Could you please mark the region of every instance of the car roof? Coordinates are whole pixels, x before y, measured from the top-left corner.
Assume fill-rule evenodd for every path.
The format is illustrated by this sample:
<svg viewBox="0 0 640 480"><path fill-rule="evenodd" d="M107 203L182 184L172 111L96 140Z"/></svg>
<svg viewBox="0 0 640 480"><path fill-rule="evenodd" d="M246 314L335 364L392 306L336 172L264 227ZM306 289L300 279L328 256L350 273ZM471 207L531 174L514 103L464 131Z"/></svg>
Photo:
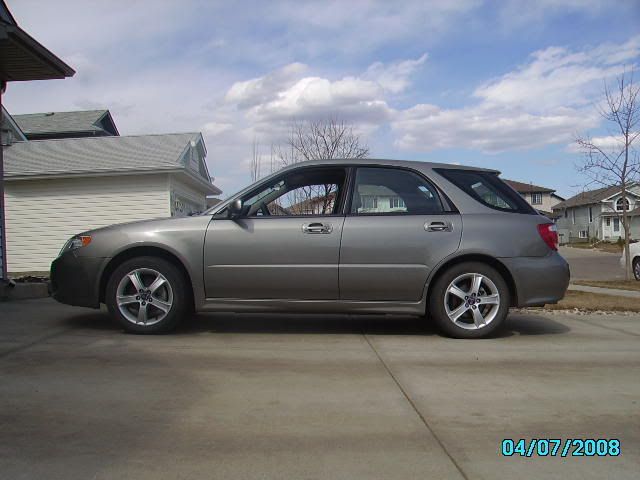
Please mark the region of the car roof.
<svg viewBox="0 0 640 480"><path fill-rule="evenodd" d="M370 165L391 166L412 168L421 170L439 168L480 171L495 173L501 173L497 170L463 165L411 160L379 159L367 158L357 158L353 159L347 158L343 159L330 159L312 160L294 163L284 168L280 171L306 166L346 165Z"/></svg>

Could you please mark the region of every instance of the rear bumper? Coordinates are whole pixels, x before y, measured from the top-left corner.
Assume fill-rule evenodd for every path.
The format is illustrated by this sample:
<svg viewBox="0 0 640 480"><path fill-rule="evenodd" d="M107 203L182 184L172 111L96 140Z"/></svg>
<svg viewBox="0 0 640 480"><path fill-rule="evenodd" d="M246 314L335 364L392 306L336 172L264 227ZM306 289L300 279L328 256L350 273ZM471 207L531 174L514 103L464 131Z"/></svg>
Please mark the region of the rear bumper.
<svg viewBox="0 0 640 480"><path fill-rule="evenodd" d="M556 303L564 297L569 284L570 276L569 266L565 259L556 252L552 253L544 257L527 257L505 258L500 259L512 274L516 288L517 307L540 306L546 304Z"/></svg>
<svg viewBox="0 0 640 480"><path fill-rule="evenodd" d="M106 259L98 257L77 257L74 252L66 252L54 260L51 265L50 278L51 297L64 304L94 308L99 308L99 280L102 266Z"/></svg>

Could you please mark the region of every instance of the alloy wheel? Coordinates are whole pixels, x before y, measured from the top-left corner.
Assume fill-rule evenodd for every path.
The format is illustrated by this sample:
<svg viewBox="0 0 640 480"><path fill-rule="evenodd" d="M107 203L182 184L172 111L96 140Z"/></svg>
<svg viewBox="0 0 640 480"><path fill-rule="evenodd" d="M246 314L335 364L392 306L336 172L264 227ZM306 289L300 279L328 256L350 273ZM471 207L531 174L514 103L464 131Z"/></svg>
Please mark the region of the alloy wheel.
<svg viewBox="0 0 640 480"><path fill-rule="evenodd" d="M116 292L116 303L121 314L130 322L137 325L150 326L162 321L170 311L173 304L173 290L167 278L159 272L150 268L138 268L123 276L118 285Z"/></svg>
<svg viewBox="0 0 640 480"><path fill-rule="evenodd" d="M500 307L500 297L498 289L492 280L486 276L478 273L466 273L457 277L450 283L445 292L444 301L445 310L451 322L464 329L473 330L484 328L494 320Z"/></svg>

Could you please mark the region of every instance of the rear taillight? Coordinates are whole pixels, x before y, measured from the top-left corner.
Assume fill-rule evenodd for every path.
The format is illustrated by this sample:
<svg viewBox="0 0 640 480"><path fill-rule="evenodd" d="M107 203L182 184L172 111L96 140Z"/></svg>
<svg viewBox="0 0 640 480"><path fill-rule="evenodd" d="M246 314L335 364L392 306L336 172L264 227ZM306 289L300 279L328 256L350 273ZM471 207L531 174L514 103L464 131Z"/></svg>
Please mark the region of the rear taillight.
<svg viewBox="0 0 640 480"><path fill-rule="evenodd" d="M553 250L558 251L558 236L557 229L556 225L552 223L546 224L538 224L537 226L538 232L546 244Z"/></svg>

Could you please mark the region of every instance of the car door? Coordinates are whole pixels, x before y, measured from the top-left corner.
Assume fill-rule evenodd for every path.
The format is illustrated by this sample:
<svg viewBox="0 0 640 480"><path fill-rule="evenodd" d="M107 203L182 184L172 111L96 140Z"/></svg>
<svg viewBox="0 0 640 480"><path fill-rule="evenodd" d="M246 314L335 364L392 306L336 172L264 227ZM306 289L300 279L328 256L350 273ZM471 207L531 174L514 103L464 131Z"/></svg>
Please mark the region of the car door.
<svg viewBox="0 0 640 480"><path fill-rule="evenodd" d="M457 250L460 242L462 225L459 213L453 211L434 186L419 173L404 168L378 167L359 167L356 171L349 209L344 223L341 246L339 274L340 299L347 300L388 301L419 301L422 297L427 278L432 269L444 258Z"/></svg>
<svg viewBox="0 0 640 480"><path fill-rule="evenodd" d="M346 168L334 168L304 167L285 174L256 188L242 198L245 214L238 219L213 218L208 227L204 249L206 294L208 298L256 299L335 300L339 298L338 279L339 249L344 219L342 208L346 191Z"/></svg>

